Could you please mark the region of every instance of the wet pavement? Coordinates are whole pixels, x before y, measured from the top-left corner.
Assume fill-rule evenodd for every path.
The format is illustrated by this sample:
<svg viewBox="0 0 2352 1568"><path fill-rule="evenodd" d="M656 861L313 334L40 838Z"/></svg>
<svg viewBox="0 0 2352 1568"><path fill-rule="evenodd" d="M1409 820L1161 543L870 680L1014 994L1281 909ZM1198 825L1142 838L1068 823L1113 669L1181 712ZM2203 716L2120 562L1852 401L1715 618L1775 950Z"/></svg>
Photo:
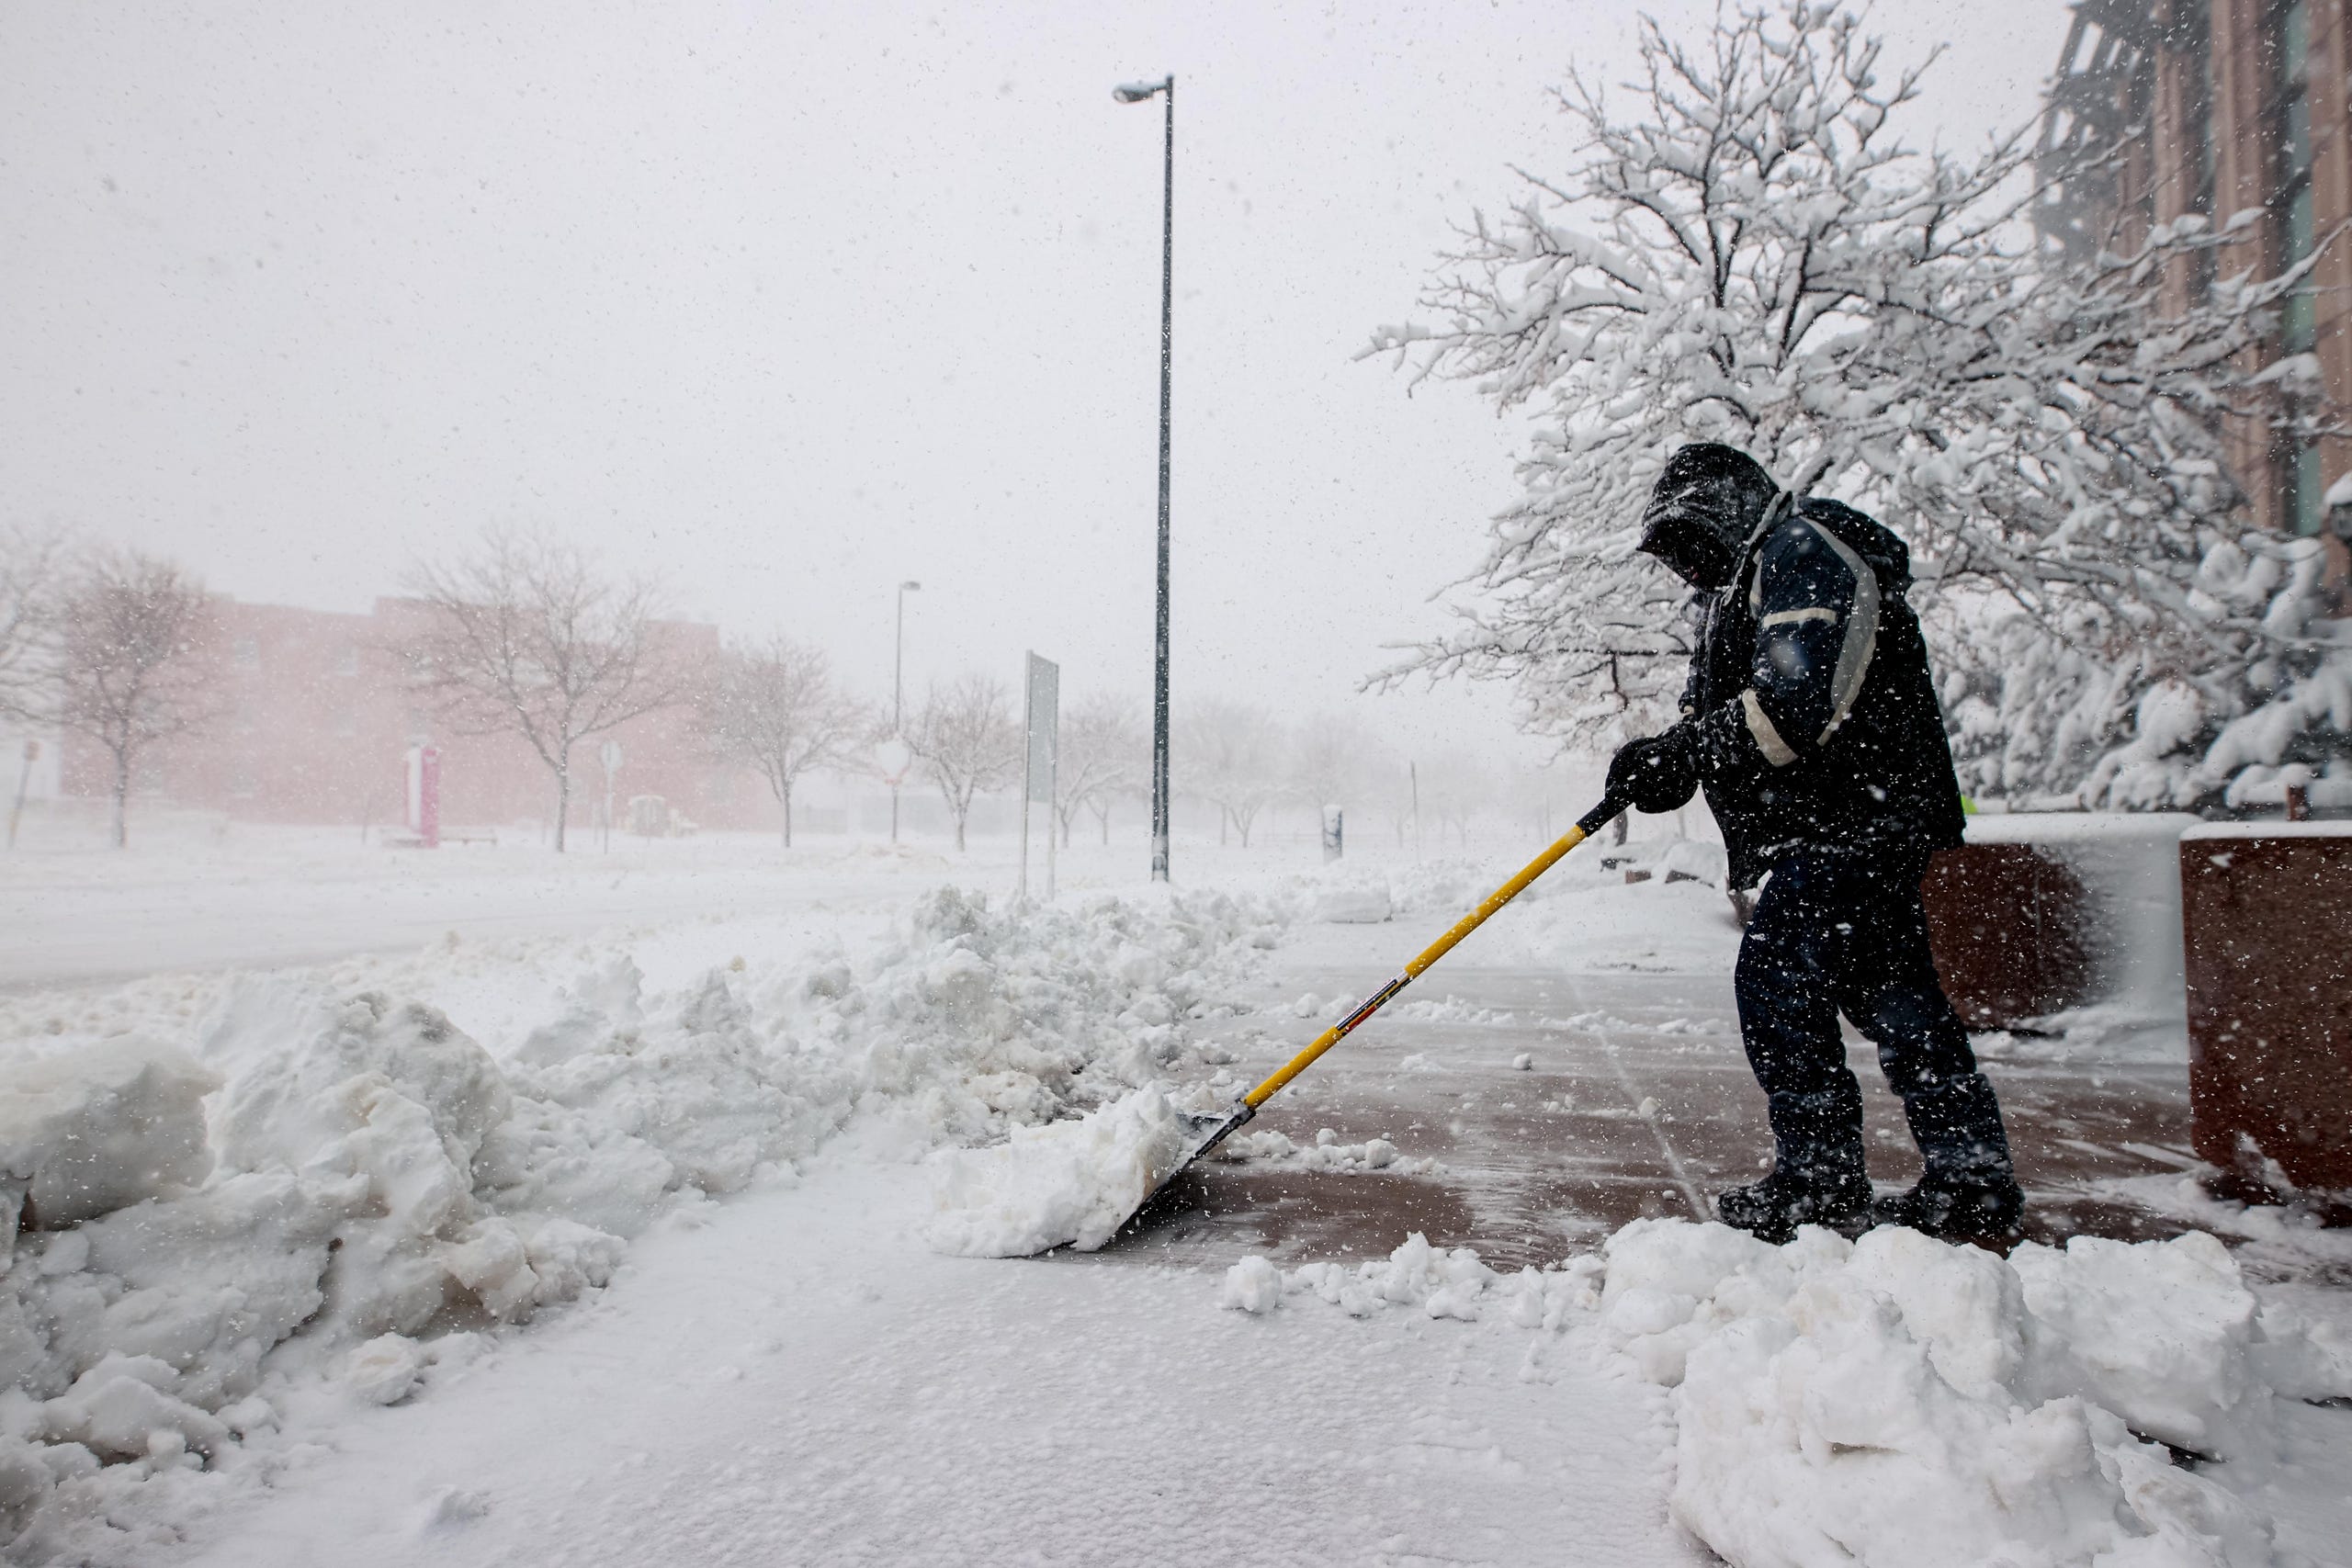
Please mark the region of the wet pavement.
<svg viewBox="0 0 2352 1568"><path fill-rule="evenodd" d="M1434 1159L1441 1168L1419 1172L1304 1168L1299 1158L1211 1158L1171 1182L1148 1225L1114 1242L1100 1260L1223 1265L1252 1250L1287 1260L1383 1256L1415 1230L1441 1247L1469 1246L1496 1266L1554 1261L1639 1216L1709 1217L1708 1195L1770 1165L1763 1102L1740 1047L1729 974L1567 973L1464 965L1432 973L1295 1081L1250 1125L1310 1145L1325 1129L1342 1145L1385 1137L1406 1160ZM2094 1191L2100 1180L2191 1169L2186 1067L2167 1065L2086 1066L1993 1061L1984 1065L2003 1100L2035 1240L2057 1243L2076 1233L2135 1240L2178 1234L2180 1223ZM1304 993L1353 999L1375 987L1385 970L1348 961L1343 932L1310 932L1250 999L1264 1010L1212 1031L1238 1057L1229 1071L1252 1083L1314 1037L1329 1019L1293 1017L1287 1004ZM1917 1179L1918 1157L1868 1043L1850 1038L1849 1058L1864 1087L1872 1178L1884 1189Z"/></svg>

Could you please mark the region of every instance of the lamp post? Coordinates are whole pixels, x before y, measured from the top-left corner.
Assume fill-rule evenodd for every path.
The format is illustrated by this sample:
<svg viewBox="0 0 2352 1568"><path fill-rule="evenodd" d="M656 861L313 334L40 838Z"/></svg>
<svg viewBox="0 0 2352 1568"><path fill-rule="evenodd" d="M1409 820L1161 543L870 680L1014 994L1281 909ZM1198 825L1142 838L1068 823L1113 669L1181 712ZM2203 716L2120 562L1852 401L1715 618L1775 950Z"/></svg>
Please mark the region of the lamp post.
<svg viewBox="0 0 2352 1568"><path fill-rule="evenodd" d="M1169 567L1170 558L1170 380L1172 348L1172 224L1173 73L1160 82L1130 84L1114 88L1114 97L1123 104L1141 103L1158 95L1165 99L1163 212L1163 276L1160 349L1159 450L1152 792L1152 879L1165 883L1170 877L1169 663L1170 639Z"/></svg>
<svg viewBox="0 0 2352 1568"><path fill-rule="evenodd" d="M899 583L896 598L896 627L894 638L893 720L891 739L894 744L893 775L891 779L891 821L890 840L895 846L899 837L899 786L905 772L902 705L904 598L908 592L922 590L920 581L910 580Z"/></svg>

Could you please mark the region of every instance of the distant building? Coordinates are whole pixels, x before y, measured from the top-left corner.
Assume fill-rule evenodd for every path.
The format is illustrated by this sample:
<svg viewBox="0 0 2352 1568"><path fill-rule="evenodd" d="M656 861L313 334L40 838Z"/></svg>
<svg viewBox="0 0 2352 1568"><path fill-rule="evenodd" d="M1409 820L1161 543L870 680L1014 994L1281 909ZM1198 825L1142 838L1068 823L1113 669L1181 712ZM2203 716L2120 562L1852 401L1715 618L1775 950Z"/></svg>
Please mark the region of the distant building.
<svg viewBox="0 0 2352 1568"><path fill-rule="evenodd" d="M2295 264L2352 216L2352 0L2080 0L2053 85L2040 152L2043 176L2057 181L2037 215L2041 231L2078 255L2137 243L2152 227L2196 212L2221 225L2249 209L2261 215L2240 245L2223 252L2218 265L2233 272L2253 266L2267 276ZM2311 536L2326 528L2326 491L2352 468L2352 443L2285 443L2260 430L2231 430L2233 468L2247 481L2262 525ZM2352 234L2331 246L2291 304L2265 359L2315 355L2332 397L2352 408ZM2211 270L2166 279L2181 300L2210 285ZM2120 165L2095 166L2085 152L2120 144L2128 149Z"/></svg>
<svg viewBox="0 0 2352 1568"><path fill-rule="evenodd" d="M154 749L142 761L133 785L137 795L260 822L399 826L406 817L406 756L411 746L429 742L441 751L442 822L454 827L551 823L555 801L554 775L522 739L510 734L468 735L453 729L407 687L393 649L424 610L416 601L385 598L365 615L218 600L209 657L218 663L216 705L198 729ZM615 790L614 830L627 829L631 797L661 796L669 809L702 827L765 829L780 825L780 811L756 773L713 761L684 708L653 712L575 749L570 829L582 835L597 828L605 788L599 759L603 740L617 740L624 754ZM111 785L104 750L85 739L68 735L62 748L60 784L65 795L104 796ZM668 626L696 663L707 663L719 649L717 627L682 621ZM846 816L826 792L813 791L810 807L832 819Z"/></svg>

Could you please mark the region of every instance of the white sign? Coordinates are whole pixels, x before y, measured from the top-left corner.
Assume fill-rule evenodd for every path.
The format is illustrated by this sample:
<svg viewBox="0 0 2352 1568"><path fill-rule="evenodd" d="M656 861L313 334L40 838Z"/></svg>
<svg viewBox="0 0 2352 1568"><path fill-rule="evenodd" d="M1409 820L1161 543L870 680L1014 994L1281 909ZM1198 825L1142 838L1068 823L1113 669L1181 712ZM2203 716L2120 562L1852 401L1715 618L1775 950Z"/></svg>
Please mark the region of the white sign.
<svg viewBox="0 0 2352 1568"><path fill-rule="evenodd" d="M607 739L600 748L600 759L604 772L608 775L617 773L623 764L623 750L616 740Z"/></svg>
<svg viewBox="0 0 2352 1568"><path fill-rule="evenodd" d="M876 760L884 782L895 787L903 782L910 769L914 759L911 749L902 738L894 735L876 747Z"/></svg>
<svg viewBox="0 0 2352 1568"><path fill-rule="evenodd" d="M1057 716L1058 665L1031 653L1027 657L1026 685L1026 799L1049 805L1054 801L1058 751Z"/></svg>
<svg viewBox="0 0 2352 1568"><path fill-rule="evenodd" d="M1031 652L1026 655L1024 687L1024 775L1021 808L1021 861L1018 882L1018 893L1025 897L1028 883L1029 820L1033 806L1041 802L1047 807L1046 896L1049 900L1054 895L1056 826L1052 807L1055 799L1058 746L1058 665Z"/></svg>

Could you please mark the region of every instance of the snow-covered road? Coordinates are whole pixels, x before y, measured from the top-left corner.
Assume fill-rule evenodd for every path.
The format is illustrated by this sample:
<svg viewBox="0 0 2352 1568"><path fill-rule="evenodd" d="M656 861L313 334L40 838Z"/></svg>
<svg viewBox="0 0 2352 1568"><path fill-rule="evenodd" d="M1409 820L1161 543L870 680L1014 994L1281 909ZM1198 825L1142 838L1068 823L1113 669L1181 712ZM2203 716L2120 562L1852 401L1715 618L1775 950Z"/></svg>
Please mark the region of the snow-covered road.
<svg viewBox="0 0 2352 1568"><path fill-rule="evenodd" d="M275 839L247 830L259 842L226 844L213 852L134 852L122 858L17 857L0 865L0 992L131 978L163 970L211 970L322 964L359 953L401 953L456 935L473 941L582 935L615 927L644 928L715 916L768 916L821 908L869 908L907 897L919 881L940 878L948 863L931 852L827 849L784 854L770 840L739 836L694 841L627 844L610 854L584 848L560 861L533 845L462 846L431 854L286 832ZM991 863L980 874L998 880Z"/></svg>
<svg viewBox="0 0 2352 1568"><path fill-rule="evenodd" d="M1699 1564L1709 1559L1665 1521L1672 1430L1662 1393L1583 1349L1509 1328L1394 1313L1370 1320L1219 1311L1216 1272L940 1258L913 1235L927 1200L917 1170L832 1162L798 1189L739 1201L711 1227L649 1238L601 1302L497 1349L413 1404L340 1427L336 1450L293 1462L272 1499L207 1520L196 1562L231 1568L366 1561L373 1564L1480 1563Z"/></svg>

